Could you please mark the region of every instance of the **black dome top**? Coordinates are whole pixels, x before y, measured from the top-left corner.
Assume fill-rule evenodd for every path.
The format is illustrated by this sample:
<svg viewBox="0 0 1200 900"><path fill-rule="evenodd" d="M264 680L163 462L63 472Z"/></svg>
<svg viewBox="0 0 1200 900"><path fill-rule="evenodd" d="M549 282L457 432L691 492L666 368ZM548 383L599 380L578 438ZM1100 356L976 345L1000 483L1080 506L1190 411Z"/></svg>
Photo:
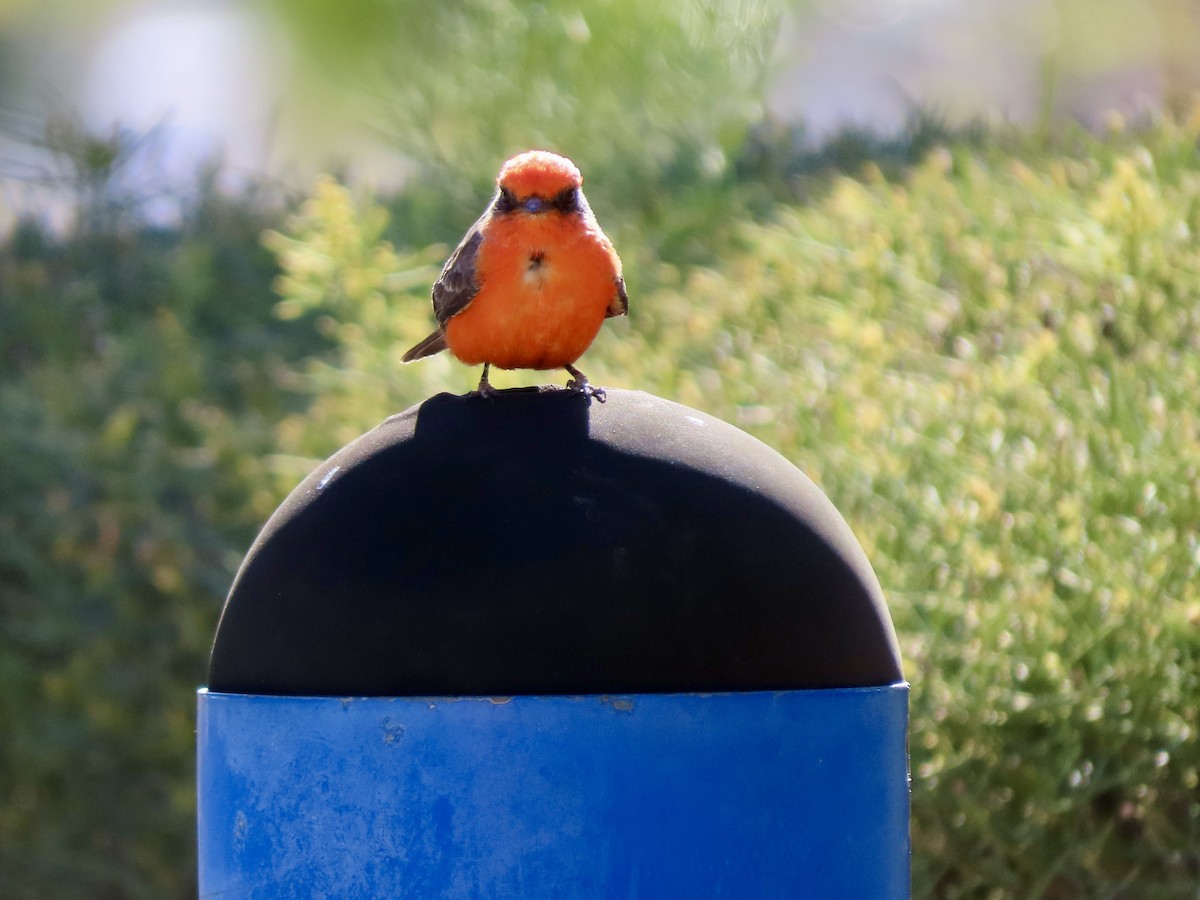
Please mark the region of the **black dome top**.
<svg viewBox="0 0 1200 900"><path fill-rule="evenodd" d="M864 553L837 510L799 470L758 440L711 416L643 393L612 389L603 405L564 390L503 391L496 400L441 394L389 420L336 453L298 486L263 528L241 567L223 611L212 654L209 689L222 692L361 696L561 694L747 690L884 685L903 679L895 636L879 586Z"/></svg>

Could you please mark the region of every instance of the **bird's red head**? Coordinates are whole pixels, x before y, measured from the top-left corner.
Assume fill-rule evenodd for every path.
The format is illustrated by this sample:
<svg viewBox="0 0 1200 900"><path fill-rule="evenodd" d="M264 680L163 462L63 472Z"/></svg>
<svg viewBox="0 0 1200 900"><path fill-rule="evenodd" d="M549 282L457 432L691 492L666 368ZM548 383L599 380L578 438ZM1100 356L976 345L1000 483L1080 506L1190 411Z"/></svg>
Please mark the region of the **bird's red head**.
<svg viewBox="0 0 1200 900"><path fill-rule="evenodd" d="M509 159L501 169L496 183L517 198L540 197L546 199L552 198L567 190L580 188L582 181L581 172L570 159L547 151L531 150Z"/></svg>

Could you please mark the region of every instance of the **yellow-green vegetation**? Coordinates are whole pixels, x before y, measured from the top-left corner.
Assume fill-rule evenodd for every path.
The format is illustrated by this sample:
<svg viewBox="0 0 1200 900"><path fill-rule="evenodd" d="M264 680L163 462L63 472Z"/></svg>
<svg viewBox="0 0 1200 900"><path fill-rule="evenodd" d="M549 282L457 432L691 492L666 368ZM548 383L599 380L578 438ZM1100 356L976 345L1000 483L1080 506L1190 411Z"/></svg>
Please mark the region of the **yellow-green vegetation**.
<svg viewBox="0 0 1200 900"><path fill-rule="evenodd" d="M885 174L874 164L808 181L808 202L782 202L756 221L738 215L742 186L730 186L725 208L734 223L714 230L704 263L656 259L643 222L623 220L614 236L627 261L632 317L608 325L585 361L595 382L652 391L736 422L785 454L819 483L846 515L879 572L901 637L912 694L914 893L915 897L1058 898L1193 897L1200 874L1200 586L1200 117L1131 134L1073 138L1059 146L946 141L912 167ZM443 358L401 368L397 357L431 323L426 290L447 248L388 244L383 208L325 180L285 229L266 238L281 263L281 314L313 314L338 350L306 370L314 403L279 428L285 487L318 456L434 390L467 391L479 375ZM519 372L501 384L528 383L538 377Z"/></svg>
<svg viewBox="0 0 1200 900"><path fill-rule="evenodd" d="M178 230L141 230L113 210L90 209L83 228L61 237L26 221L0 247L0 896L16 898L183 898L195 896L194 689L202 683L220 602L244 550L280 498L266 475L278 421L304 401L284 389L288 373L322 345L308 322L286 323L271 315L273 260L258 239L273 217L248 196L231 203L205 187Z"/></svg>
<svg viewBox="0 0 1200 900"><path fill-rule="evenodd" d="M759 0L579 0L530 6L513 0L464 0L420 6L365 0L333 5L319 0L270 0L307 64L298 68L294 93L318 109L327 129L333 106L344 120L366 121L417 169L451 175L441 187L465 202L471 188L488 184L504 157L536 145L551 147L570 156L587 172L608 169L602 191L625 190L628 203L652 202L649 191L664 167L694 164L716 171L739 150L747 124L757 120L783 11L802 11L806 3ZM360 89L347 93L347 80Z"/></svg>

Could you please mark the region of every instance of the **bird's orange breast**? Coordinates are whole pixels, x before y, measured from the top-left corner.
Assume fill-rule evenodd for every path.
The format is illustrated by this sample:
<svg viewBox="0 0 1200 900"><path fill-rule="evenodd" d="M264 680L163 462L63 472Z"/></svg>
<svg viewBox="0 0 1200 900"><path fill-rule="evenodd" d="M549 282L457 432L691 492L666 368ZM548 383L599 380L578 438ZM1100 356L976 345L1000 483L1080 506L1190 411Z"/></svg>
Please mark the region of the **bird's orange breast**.
<svg viewBox="0 0 1200 900"><path fill-rule="evenodd" d="M486 225L476 261L476 279L481 287L469 305L445 325L448 348L462 362L473 365L486 362L503 369L555 369L575 362L593 341L615 296L620 264L610 243L596 225L581 217L550 213L536 216L497 217Z"/></svg>

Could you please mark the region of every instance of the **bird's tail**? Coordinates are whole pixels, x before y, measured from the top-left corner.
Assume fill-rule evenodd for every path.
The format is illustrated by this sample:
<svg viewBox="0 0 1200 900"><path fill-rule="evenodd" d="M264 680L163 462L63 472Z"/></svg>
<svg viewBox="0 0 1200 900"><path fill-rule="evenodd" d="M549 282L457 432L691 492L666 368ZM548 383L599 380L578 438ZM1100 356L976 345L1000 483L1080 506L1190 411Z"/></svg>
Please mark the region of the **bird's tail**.
<svg viewBox="0 0 1200 900"><path fill-rule="evenodd" d="M439 330L434 332L406 352L402 358L402 362L406 363L441 352L448 347L443 332Z"/></svg>

